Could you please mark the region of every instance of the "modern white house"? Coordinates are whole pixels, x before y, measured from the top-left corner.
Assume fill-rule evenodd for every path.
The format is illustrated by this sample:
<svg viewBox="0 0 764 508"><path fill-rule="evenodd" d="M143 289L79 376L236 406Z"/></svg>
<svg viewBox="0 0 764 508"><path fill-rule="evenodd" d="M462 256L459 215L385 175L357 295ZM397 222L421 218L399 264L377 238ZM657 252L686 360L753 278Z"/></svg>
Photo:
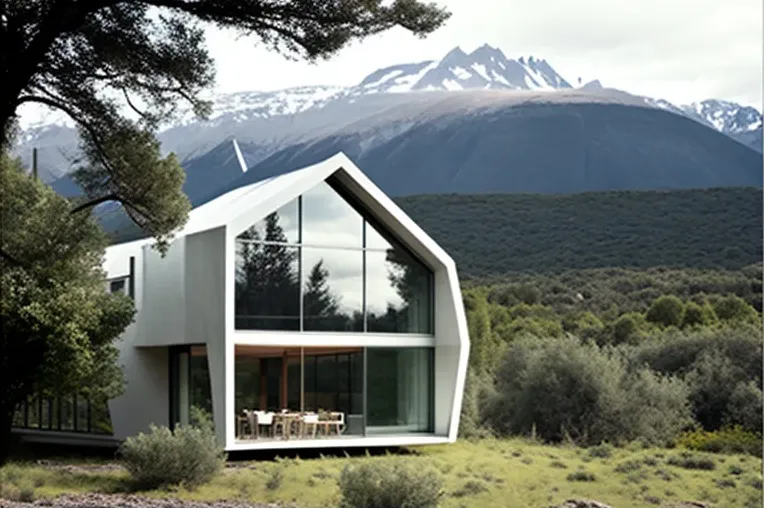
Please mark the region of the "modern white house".
<svg viewBox="0 0 764 508"><path fill-rule="evenodd" d="M152 246L152 238L109 246L104 263L111 291L125 291L133 298L138 313L118 344L127 383L124 395L108 402L108 411L75 397L67 401L33 400L18 410L17 424L26 434L71 436L97 432L113 442L149 429L150 424L173 426L191 420L195 407L212 415L218 437L228 451L260 449L391 446L448 443L456 440L469 351L467 324L454 261L342 153L317 164L235 189L195 208L163 258Z"/></svg>

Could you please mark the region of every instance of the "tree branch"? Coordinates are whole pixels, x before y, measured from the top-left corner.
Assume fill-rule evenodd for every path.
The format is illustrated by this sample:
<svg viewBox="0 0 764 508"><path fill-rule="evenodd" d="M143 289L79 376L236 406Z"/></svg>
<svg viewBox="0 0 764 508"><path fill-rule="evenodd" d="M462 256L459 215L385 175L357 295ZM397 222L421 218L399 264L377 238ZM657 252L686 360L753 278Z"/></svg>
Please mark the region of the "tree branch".
<svg viewBox="0 0 764 508"><path fill-rule="evenodd" d="M4 259L15 265L19 267L26 267L26 265L19 260L17 259L13 256L9 254L2 249L0 249L0 258Z"/></svg>
<svg viewBox="0 0 764 508"><path fill-rule="evenodd" d="M117 201L121 203L123 201L118 195L113 193L90 200L79 205L73 208L70 212L72 214L91 208L108 201Z"/></svg>
<svg viewBox="0 0 764 508"><path fill-rule="evenodd" d="M16 102L16 107L27 102L34 102L46 105L55 109L59 109L65 113L80 126L87 131L91 138L91 140L96 147L99 154L99 162L112 173L114 172L106 159L106 152L99 140L98 136L90 124L80 117L80 115L73 109L58 101L51 98L28 94L19 96Z"/></svg>
<svg viewBox="0 0 764 508"><path fill-rule="evenodd" d="M132 110L142 118L148 121L153 121L152 117L143 111L136 107L130 98L128 92L126 88L122 87L121 89L127 104Z"/></svg>

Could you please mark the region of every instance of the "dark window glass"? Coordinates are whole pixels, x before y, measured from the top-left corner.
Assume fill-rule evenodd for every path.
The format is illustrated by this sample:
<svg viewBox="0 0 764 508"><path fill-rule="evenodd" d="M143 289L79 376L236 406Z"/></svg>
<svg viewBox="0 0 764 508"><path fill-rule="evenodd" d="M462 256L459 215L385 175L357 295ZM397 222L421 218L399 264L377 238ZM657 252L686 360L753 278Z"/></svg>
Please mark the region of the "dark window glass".
<svg viewBox="0 0 764 508"><path fill-rule="evenodd" d="M317 405L319 410L328 411L337 411L338 402L337 399L337 368L335 355L323 355L317 357Z"/></svg>
<svg viewBox="0 0 764 508"><path fill-rule="evenodd" d="M304 360L304 388L305 410L316 412L318 408L317 403L317 381L316 356L309 355L305 355Z"/></svg>
<svg viewBox="0 0 764 508"><path fill-rule="evenodd" d="M288 358L287 399L287 408L291 411L299 411L301 408L300 400L301 382L301 370L300 357L293 356Z"/></svg>
<svg viewBox="0 0 764 508"><path fill-rule="evenodd" d="M368 348L367 353L367 429L369 433L380 432L411 432L432 431L433 393L433 348Z"/></svg>
<svg viewBox="0 0 764 508"><path fill-rule="evenodd" d="M211 389L206 351L206 347L192 347L189 358L189 398L191 407L196 407L211 416L212 410Z"/></svg>
<svg viewBox="0 0 764 508"><path fill-rule="evenodd" d="M172 394L171 421L172 425L194 423L195 412L199 411L211 418L212 412L211 388L206 350L206 346L194 346L188 349L172 348L171 353Z"/></svg>
<svg viewBox="0 0 764 508"><path fill-rule="evenodd" d="M299 248L276 245L239 242L237 248L236 296L235 304L236 312L236 329L299 330L300 324L300 292L298 270Z"/></svg>
<svg viewBox="0 0 764 508"><path fill-rule="evenodd" d="M12 424L15 427L20 427L18 428L24 427L25 423L24 419L25 417L26 406L26 402L22 402L22 403L18 405L14 413Z"/></svg>
<svg viewBox="0 0 764 508"><path fill-rule="evenodd" d="M302 228L302 243L309 246L319 246L344 247L360 249L362 245L362 234L363 220L361 215L350 205L328 184L323 182L304 194L302 200L303 217Z"/></svg>
<svg viewBox="0 0 764 508"><path fill-rule="evenodd" d="M39 428L40 422L40 415L38 399L37 397L32 397L28 399L28 416L27 427L32 428Z"/></svg>
<svg viewBox="0 0 764 508"><path fill-rule="evenodd" d="M244 409L251 410L256 410L260 409L259 405L260 387L260 359L254 356L237 354L235 360L235 410L237 415L241 415Z"/></svg>
<svg viewBox="0 0 764 508"><path fill-rule="evenodd" d="M363 351L350 353L350 414L363 415L363 385L364 381L363 362Z"/></svg>
<svg viewBox="0 0 764 508"><path fill-rule="evenodd" d="M60 405L60 400L57 396L50 399L51 409L51 429L59 430Z"/></svg>
<svg viewBox="0 0 764 508"><path fill-rule="evenodd" d="M351 413L350 394L350 373L349 354L343 354L337 354L337 363L336 367L337 373L337 382L338 400L337 409L346 414Z"/></svg>
<svg viewBox="0 0 764 508"><path fill-rule="evenodd" d="M51 418L50 407L50 399L46 398L42 398L41 402L40 423L40 429L50 429L50 422Z"/></svg>
<svg viewBox="0 0 764 508"><path fill-rule="evenodd" d="M370 250L366 252L366 289L367 332L387 332L432 334L432 300L433 284L431 271L401 247L396 246L384 251L376 251Z"/></svg>
<svg viewBox="0 0 764 508"><path fill-rule="evenodd" d="M126 293L126 279L117 279L119 280L114 280L110 282L110 293Z"/></svg>
<svg viewBox="0 0 764 508"><path fill-rule="evenodd" d="M61 430L74 430L75 426L74 425L75 414L74 397L70 396L65 396L60 398L61 410L60 426Z"/></svg>
<svg viewBox="0 0 764 508"><path fill-rule="evenodd" d="M76 431L87 432L89 431L88 425L89 423L88 406L88 400L82 396L78 396L76 400L76 409L77 413L76 424Z"/></svg>
<svg viewBox="0 0 764 508"><path fill-rule="evenodd" d="M283 409L281 401L281 388L282 366L282 358L268 358L264 361L266 369L266 390L267 398L266 409L269 411L279 411Z"/></svg>
<svg viewBox="0 0 764 508"><path fill-rule="evenodd" d="M313 331L363 331L363 254L362 250L318 249L305 247L303 251L303 294L304 330Z"/></svg>

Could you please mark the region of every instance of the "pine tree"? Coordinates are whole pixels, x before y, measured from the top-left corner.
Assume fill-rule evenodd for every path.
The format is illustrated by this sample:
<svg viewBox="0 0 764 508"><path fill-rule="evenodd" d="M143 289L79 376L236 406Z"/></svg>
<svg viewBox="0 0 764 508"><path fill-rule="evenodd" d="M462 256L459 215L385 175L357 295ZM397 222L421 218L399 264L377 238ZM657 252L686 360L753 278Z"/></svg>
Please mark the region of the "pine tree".
<svg viewBox="0 0 764 508"><path fill-rule="evenodd" d="M304 315L312 319L324 319L336 317L339 313L339 306L337 297L331 293L331 289L328 285L329 270L324 267L323 259L313 266L307 278L304 289Z"/></svg>

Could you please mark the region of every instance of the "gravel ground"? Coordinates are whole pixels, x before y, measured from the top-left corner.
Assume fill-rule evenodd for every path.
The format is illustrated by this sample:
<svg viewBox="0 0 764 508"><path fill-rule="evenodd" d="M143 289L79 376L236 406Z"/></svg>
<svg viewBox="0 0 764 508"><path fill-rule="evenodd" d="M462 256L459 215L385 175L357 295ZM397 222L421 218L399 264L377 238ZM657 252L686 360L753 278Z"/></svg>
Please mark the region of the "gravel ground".
<svg viewBox="0 0 764 508"><path fill-rule="evenodd" d="M40 500L30 503L12 502L0 499L0 508L29 508L35 506L47 506L67 508L98 508L102 507L127 508L296 508L296 505L290 505L267 503L252 503L224 501L218 502L195 502L172 499L153 499L131 495L118 495L86 494L84 495L68 495L62 496L53 501L47 500Z"/></svg>

